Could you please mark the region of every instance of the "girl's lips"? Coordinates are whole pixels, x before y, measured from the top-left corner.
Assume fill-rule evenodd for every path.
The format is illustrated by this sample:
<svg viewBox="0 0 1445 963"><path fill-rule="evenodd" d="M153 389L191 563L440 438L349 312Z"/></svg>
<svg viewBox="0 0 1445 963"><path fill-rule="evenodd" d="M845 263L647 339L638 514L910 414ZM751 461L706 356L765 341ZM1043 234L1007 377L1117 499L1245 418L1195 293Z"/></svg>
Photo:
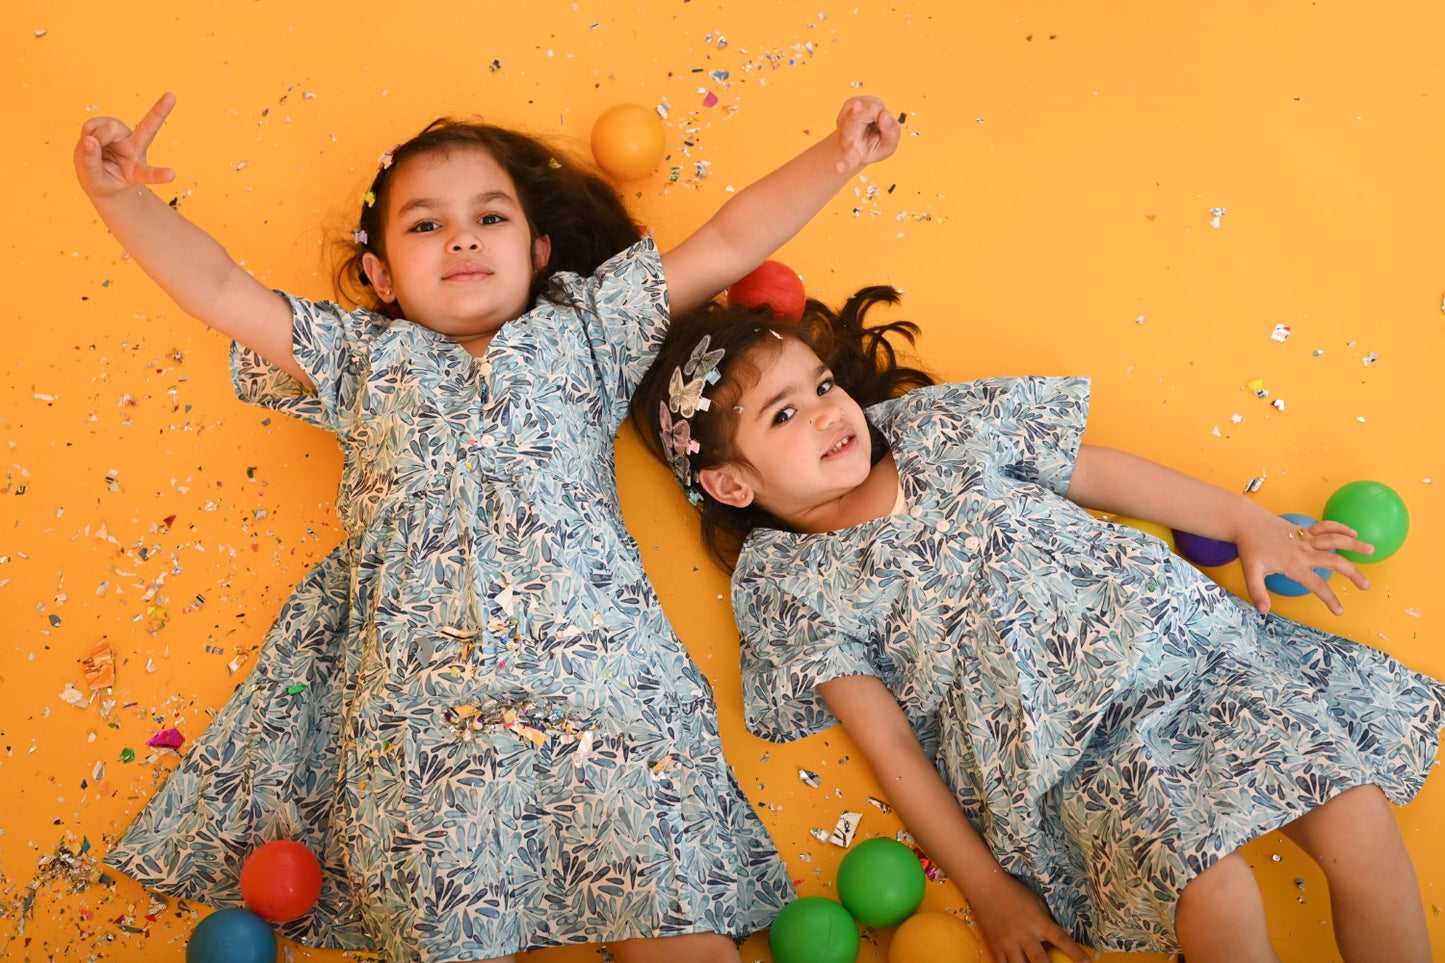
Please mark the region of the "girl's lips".
<svg viewBox="0 0 1445 963"><path fill-rule="evenodd" d="M457 280L466 281L483 279L492 273L481 266L473 264L464 264L450 269L443 274L443 280Z"/></svg>
<svg viewBox="0 0 1445 963"><path fill-rule="evenodd" d="M823 460L827 460L849 452L852 448L856 446L856 436L850 432L834 442L821 456Z"/></svg>

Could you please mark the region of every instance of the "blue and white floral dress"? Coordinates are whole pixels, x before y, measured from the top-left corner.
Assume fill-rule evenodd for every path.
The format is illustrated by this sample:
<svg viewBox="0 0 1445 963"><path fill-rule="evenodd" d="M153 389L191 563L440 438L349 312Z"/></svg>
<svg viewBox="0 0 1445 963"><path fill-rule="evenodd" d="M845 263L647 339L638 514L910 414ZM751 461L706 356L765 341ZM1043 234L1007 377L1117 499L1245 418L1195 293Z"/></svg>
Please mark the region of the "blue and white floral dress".
<svg viewBox="0 0 1445 963"><path fill-rule="evenodd" d="M1445 700L1445 687L1375 650L1278 617L1263 618L1152 538L1092 517L1065 499L1087 411L1087 382L1075 379L1005 378L917 390L869 410L869 418L892 445L907 510L841 531L812 535L758 529L746 544L733 579L733 602L743 639L743 688L749 729L773 741L801 737L835 724L814 687L831 678L864 674L878 676L896 696L925 749L1004 868L1042 894L1060 925L1102 950L1172 950L1174 909L1182 886L1214 861L1355 785L1375 783L1398 805L1414 796L1433 764Z"/></svg>
<svg viewBox="0 0 1445 963"><path fill-rule="evenodd" d="M740 936L766 927L793 891L784 866L723 758L710 688L665 619L621 516L615 483L614 438L632 392L663 338L668 314L660 257L646 238L587 278L562 277L570 308L544 302L502 328L480 362L452 339L407 322L293 298L295 358L318 387L314 394L246 350L233 353L233 375L240 395L334 431L347 457L337 506L349 536L298 585L270 631L256 667L108 856L106 862L160 891L219 905L238 902L240 864L253 847L275 838L297 838L322 856L326 877L319 907L281 932L312 944L378 948L386 961L471 961L544 946L710 931Z"/></svg>

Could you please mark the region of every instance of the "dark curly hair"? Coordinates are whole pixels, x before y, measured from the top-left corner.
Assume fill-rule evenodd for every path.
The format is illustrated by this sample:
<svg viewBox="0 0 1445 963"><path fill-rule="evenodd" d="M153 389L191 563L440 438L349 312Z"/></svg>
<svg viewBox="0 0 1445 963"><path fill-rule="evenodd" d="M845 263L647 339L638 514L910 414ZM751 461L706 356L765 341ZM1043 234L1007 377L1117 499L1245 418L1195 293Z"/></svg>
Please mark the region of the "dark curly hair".
<svg viewBox="0 0 1445 963"><path fill-rule="evenodd" d="M511 176L533 238L548 236L552 244L549 261L532 279L530 301L552 294L550 278L559 271L590 275L606 260L636 242L641 232L615 189L584 162L535 137L493 125L441 118L389 152L390 161L380 166L369 188L370 203L362 202L357 233L339 240L334 281L338 296L351 303L393 317L400 317L398 305L379 300L362 267L362 255L368 251L384 259L384 214L394 173L407 159L470 149L485 151Z"/></svg>
<svg viewBox="0 0 1445 963"><path fill-rule="evenodd" d="M787 528L786 524L754 504L740 509L714 500L696 482L698 471L726 464L746 464L733 443L737 418L731 403L759 375L787 338L806 344L832 370L835 382L864 407L936 382L928 371L902 363L888 337L895 336L913 347L919 328L904 319L869 326L865 317L876 305L897 305L901 296L891 286L872 286L858 290L837 313L815 299L807 300L803 316L798 322L779 319L767 308L736 307L715 300L673 323L658 356L634 393L630 417L652 455L687 477L686 494L700 512L702 540L710 556L727 571L734 566L745 537L756 527ZM688 419L688 429L697 451L680 453L663 444L661 407L667 407L672 373L686 365L704 336L708 337L707 351L724 351L718 366L719 380L705 389L712 406ZM872 429L874 461L888 452L886 441Z"/></svg>

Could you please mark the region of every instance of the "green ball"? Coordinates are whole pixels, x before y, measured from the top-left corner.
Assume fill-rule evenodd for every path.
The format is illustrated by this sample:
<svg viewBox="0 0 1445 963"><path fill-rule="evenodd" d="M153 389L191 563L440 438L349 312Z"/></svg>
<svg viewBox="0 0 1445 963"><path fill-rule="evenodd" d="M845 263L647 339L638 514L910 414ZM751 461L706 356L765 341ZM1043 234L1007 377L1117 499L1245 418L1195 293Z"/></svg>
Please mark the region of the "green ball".
<svg viewBox="0 0 1445 963"><path fill-rule="evenodd" d="M907 846L888 837L877 837L855 845L841 861L837 875L837 889L842 903L858 921L872 927L889 927L898 924L917 910L925 894L926 878L918 856Z"/></svg>
<svg viewBox="0 0 1445 963"><path fill-rule="evenodd" d="M774 920L769 935L769 948L776 963L855 963L860 947L860 938L855 920L842 905L826 897L806 896L797 899L783 908Z"/></svg>
<svg viewBox="0 0 1445 963"><path fill-rule="evenodd" d="M1404 542L1409 528L1409 515L1402 498L1390 487L1376 481L1362 480L1345 484L1329 498L1321 515L1325 519L1340 522L1354 529L1360 540L1372 544L1376 550L1370 556L1347 550L1340 550L1338 554L1357 563L1380 562L1394 554Z"/></svg>

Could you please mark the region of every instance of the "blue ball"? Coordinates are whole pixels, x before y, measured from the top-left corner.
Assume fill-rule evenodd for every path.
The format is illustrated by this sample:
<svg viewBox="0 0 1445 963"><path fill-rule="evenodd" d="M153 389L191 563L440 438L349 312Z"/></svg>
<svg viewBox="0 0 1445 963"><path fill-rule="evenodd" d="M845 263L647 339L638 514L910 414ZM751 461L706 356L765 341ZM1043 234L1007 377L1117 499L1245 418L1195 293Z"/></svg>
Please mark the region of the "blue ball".
<svg viewBox="0 0 1445 963"><path fill-rule="evenodd" d="M229 908L216 911L199 922L192 933L186 949L186 963L275 963L278 951L278 943L270 926L259 916L245 909Z"/></svg>
<svg viewBox="0 0 1445 963"><path fill-rule="evenodd" d="M1311 590L1292 579L1278 573L1273 573L1266 576L1265 585L1268 591L1283 597L1297 597L1309 594ZM1301 528L1307 528L1315 524L1316 520L1300 513L1285 513L1280 516ZM1323 579L1327 581L1334 572L1330 568L1314 568L1315 573Z"/></svg>

